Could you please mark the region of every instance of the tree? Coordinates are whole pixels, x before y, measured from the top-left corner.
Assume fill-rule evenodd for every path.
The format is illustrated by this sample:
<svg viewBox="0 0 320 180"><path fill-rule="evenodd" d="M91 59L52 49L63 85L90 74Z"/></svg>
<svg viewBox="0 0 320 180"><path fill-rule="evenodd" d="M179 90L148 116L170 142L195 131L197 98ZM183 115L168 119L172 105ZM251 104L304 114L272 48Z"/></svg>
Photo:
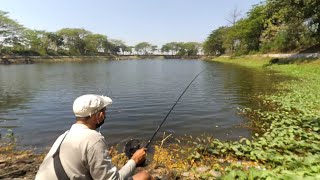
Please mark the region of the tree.
<svg viewBox="0 0 320 180"><path fill-rule="evenodd" d="M261 36L263 32L265 29L264 24L265 26L266 18L265 11L266 7L264 4L253 6L253 8L247 13L249 17L245 19L242 23L243 23L241 27L239 28L243 28L243 42L246 44L245 48L247 49L243 50L246 52L259 51L259 50L261 46Z"/></svg>
<svg viewBox="0 0 320 180"><path fill-rule="evenodd" d="M60 52L57 51L61 50L63 45L64 45L63 38L63 37L55 33L51 32L47 32L46 35L49 41L49 43L46 50L48 55L54 55Z"/></svg>
<svg viewBox="0 0 320 180"><path fill-rule="evenodd" d="M24 29L23 26L19 24L15 21L9 18L8 18L7 14L9 13L0 10L0 52L2 55L4 46L9 47L13 47L17 45L21 45L22 41L22 34Z"/></svg>
<svg viewBox="0 0 320 180"><path fill-rule="evenodd" d="M124 52L129 53L127 54L132 55L134 47L132 46L127 46L124 48Z"/></svg>
<svg viewBox="0 0 320 180"><path fill-rule="evenodd" d="M92 34L91 32L84 29L74 28L66 28L59 30L56 34L62 37L63 39L64 46L63 48L69 51L70 55L85 55L86 53L86 48L85 50L86 44L85 39L88 35Z"/></svg>
<svg viewBox="0 0 320 180"><path fill-rule="evenodd" d="M152 48L152 45L147 42L140 42L142 43L137 43L139 44L135 45L135 51L139 52L138 53L138 54L143 55L148 55L150 52Z"/></svg>
<svg viewBox="0 0 320 180"><path fill-rule="evenodd" d="M170 51L170 47L166 44L165 44L160 48L162 49L160 49L163 54L166 53L168 55Z"/></svg>
<svg viewBox="0 0 320 180"><path fill-rule="evenodd" d="M85 45L84 50L85 48L85 54L88 55L95 55L101 53L105 53L105 45L107 41L107 37L105 35L97 34L88 34L84 39Z"/></svg>
<svg viewBox="0 0 320 180"><path fill-rule="evenodd" d="M267 3L268 13L272 15L270 17L274 22L281 23L281 22L290 23L299 20L301 20L306 24L309 26L313 26L314 28L314 33L317 33L318 37L320 34L316 32L320 32L320 1L318 0L293 0L295 1L289 0L268 0L266 1Z"/></svg>
<svg viewBox="0 0 320 180"><path fill-rule="evenodd" d="M235 25L238 20L239 20L242 15L241 9L240 11L236 6L231 12L230 11L229 18L227 20L231 25L231 26Z"/></svg>
<svg viewBox="0 0 320 180"><path fill-rule="evenodd" d="M238 55L246 54L250 52L254 52L259 51L260 45L261 44L260 39L261 35L264 30L265 19L264 9L265 11L265 6L263 5L256 5L258 6L253 6L253 8L247 13L247 17L240 20L233 26L229 28L225 36L224 46L232 53L236 53Z"/></svg>
<svg viewBox="0 0 320 180"><path fill-rule="evenodd" d="M201 43L193 42L187 42L185 43L181 42L177 44L179 50L178 51L177 55L182 56L192 56L197 55L201 46Z"/></svg>
<svg viewBox="0 0 320 180"><path fill-rule="evenodd" d="M158 50L158 46L156 45L152 45L150 50L152 54L156 51Z"/></svg>
<svg viewBox="0 0 320 180"><path fill-rule="evenodd" d="M306 1L301 1L305 3L304 13L303 11L305 21L308 25L309 30L312 34L311 33L312 37L316 38L317 41L320 41L320 1L318 0L304 0Z"/></svg>
<svg viewBox="0 0 320 180"><path fill-rule="evenodd" d="M316 0L281 0L266 0L266 9L267 19L265 24L266 30L264 31L261 39L263 43L263 49L266 51L270 50L273 51L290 51L307 47L318 43L320 39L320 1Z"/></svg>
<svg viewBox="0 0 320 180"><path fill-rule="evenodd" d="M224 36L228 28L223 26L213 31L212 32L204 43L203 46L204 53L208 55L221 55L225 53L225 49L223 46L223 44Z"/></svg>
<svg viewBox="0 0 320 180"><path fill-rule="evenodd" d="M163 52L167 52L169 54L171 51L171 55L176 55L176 54L179 50L180 48L179 43L175 42L169 42L171 43L167 43L162 46L161 51Z"/></svg>
<svg viewBox="0 0 320 180"><path fill-rule="evenodd" d="M121 40L112 39L109 41L111 45L110 47L112 48L110 50L111 54L117 54L121 53L124 54L125 50L126 52L127 46L126 47L125 42Z"/></svg>
<svg viewBox="0 0 320 180"><path fill-rule="evenodd" d="M227 32L225 38L228 38L223 42L224 46L227 51L227 52L232 54L234 51L234 46L236 46L239 41L236 38L233 31L232 27L234 27L239 19L240 19L241 15L241 11L236 7L231 11L230 15L229 13L230 18L226 20L231 24L231 28L228 29L228 34Z"/></svg>
<svg viewBox="0 0 320 180"><path fill-rule="evenodd" d="M223 46L224 50L225 48L225 53L229 54L233 54L236 48L239 44L238 29L234 26L226 28L226 31L224 35Z"/></svg>
<svg viewBox="0 0 320 180"><path fill-rule="evenodd" d="M25 49L29 49L29 53L36 55L46 55L49 44L49 40L45 31L40 31L27 29L27 30L24 31L25 43L24 42Z"/></svg>

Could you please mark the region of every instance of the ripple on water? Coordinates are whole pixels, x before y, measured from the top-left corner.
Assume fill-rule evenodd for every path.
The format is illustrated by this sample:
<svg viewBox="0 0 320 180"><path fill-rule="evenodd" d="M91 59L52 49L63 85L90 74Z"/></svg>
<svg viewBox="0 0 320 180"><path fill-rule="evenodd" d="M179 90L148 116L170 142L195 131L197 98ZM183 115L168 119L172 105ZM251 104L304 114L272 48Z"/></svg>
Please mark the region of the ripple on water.
<svg viewBox="0 0 320 180"><path fill-rule="evenodd" d="M240 136L246 137L250 136L251 131L243 128L234 127L246 121L237 115L236 108L250 106L253 102L251 96L262 91L269 91L272 86L273 79L278 79L273 74L255 71L230 65L194 60L130 60L128 61L109 61L85 63L37 64L30 66L0 66L0 128L12 128L19 137L21 145L50 146L59 134L70 128L74 120L72 109L73 100L80 95L89 93L109 95L113 100L113 104L108 108L106 121L102 128L102 133L110 143L123 142L132 138L149 139L188 84L202 69L207 68L188 89L159 131L157 138L162 138L162 132L172 133L174 137L186 134L196 136L205 133L223 139L234 139Z"/></svg>

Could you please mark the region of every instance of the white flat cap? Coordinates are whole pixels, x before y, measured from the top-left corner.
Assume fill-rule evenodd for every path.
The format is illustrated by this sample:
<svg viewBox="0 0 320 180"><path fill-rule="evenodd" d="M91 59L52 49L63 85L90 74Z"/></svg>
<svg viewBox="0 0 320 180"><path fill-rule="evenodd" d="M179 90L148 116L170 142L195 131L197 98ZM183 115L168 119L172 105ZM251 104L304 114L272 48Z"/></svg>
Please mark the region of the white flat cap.
<svg viewBox="0 0 320 180"><path fill-rule="evenodd" d="M73 111L76 117L87 117L92 115L96 113L105 107L111 104L112 104L112 99L106 96L102 96L93 94L87 94L79 97L74 101L73 106Z"/></svg>

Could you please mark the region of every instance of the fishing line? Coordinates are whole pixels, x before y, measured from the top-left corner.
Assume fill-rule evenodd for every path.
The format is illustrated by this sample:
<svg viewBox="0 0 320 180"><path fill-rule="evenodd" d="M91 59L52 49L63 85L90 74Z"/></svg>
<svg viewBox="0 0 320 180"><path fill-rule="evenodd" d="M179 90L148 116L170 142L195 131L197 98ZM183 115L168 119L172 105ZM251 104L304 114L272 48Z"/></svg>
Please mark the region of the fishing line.
<svg viewBox="0 0 320 180"><path fill-rule="evenodd" d="M109 79L105 78L105 82L106 86L105 84L105 90L103 94L101 95L104 96L111 97L112 96L112 92L110 86L109 88L108 80ZM99 128L98 132L101 136L101 130L102 124ZM105 122L106 119L106 115L104 120ZM103 89L102 87L101 90Z"/></svg>
<svg viewBox="0 0 320 180"><path fill-rule="evenodd" d="M201 72L196 75L185 89L176 101L175 103L169 111L161 123L158 127L157 129L151 138L148 142L146 146L144 147L147 148L148 148L148 147L154 138L156 134L157 134L160 129L162 125L166 120L167 118L170 114L181 98L187 90L196 79L201 73L205 71L205 70L204 68Z"/></svg>
<svg viewBox="0 0 320 180"><path fill-rule="evenodd" d="M179 97L174 104L160 124L153 135L152 136L145 147L146 148L148 148L151 143L163 124L166 120L170 114L181 98L187 90L200 74L206 70L206 68L205 68L195 76ZM128 158L131 158L134 153L139 149L140 149L140 141L136 139L132 139L126 143L125 148L125 153Z"/></svg>

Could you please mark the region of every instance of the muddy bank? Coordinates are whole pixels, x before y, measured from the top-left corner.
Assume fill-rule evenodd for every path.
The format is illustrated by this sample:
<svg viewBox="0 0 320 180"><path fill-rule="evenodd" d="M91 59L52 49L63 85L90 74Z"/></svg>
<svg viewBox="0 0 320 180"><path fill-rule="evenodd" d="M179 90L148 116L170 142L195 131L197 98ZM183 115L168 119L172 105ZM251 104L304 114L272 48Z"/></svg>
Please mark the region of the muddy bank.
<svg viewBox="0 0 320 180"><path fill-rule="evenodd" d="M45 156L45 154L37 154L32 151L21 151L15 150L15 145L13 144L0 144L0 179L34 179L37 171L41 163Z"/></svg>

